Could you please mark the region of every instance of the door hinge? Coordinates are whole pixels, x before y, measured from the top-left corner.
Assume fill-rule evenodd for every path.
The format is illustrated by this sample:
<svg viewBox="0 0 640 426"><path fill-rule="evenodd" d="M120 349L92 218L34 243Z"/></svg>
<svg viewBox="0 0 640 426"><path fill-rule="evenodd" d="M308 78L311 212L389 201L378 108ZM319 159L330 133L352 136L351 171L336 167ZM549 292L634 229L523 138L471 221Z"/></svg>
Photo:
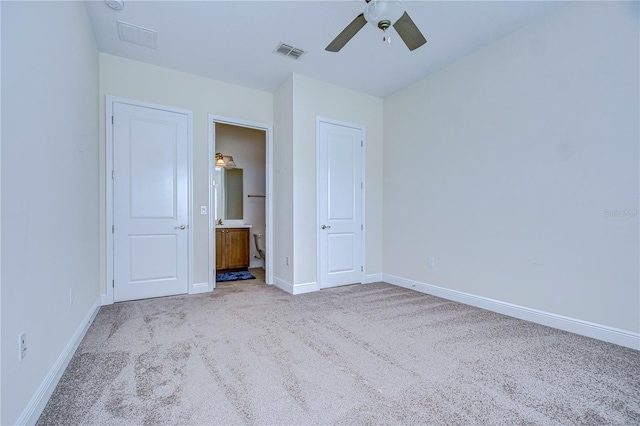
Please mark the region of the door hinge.
<svg viewBox="0 0 640 426"><path fill-rule="evenodd" d="M114 170L112 170L112 179L114 179Z"/></svg>
<svg viewBox="0 0 640 426"><path fill-rule="evenodd" d="M363 147L363 142L361 139L361 147Z"/></svg>
<svg viewBox="0 0 640 426"><path fill-rule="evenodd" d="M361 181L361 189L363 189L363 184Z"/></svg>
<svg viewBox="0 0 640 426"><path fill-rule="evenodd" d="M361 224L361 230L363 230L363 224Z"/></svg>
<svg viewBox="0 0 640 426"><path fill-rule="evenodd" d="M363 266L361 266L361 272L363 272Z"/></svg>
<svg viewBox="0 0 640 426"><path fill-rule="evenodd" d="M115 282L116 281L112 280L112 288L116 287L115 286Z"/></svg>
<svg viewBox="0 0 640 426"><path fill-rule="evenodd" d="M115 228L113 224L112 226L112 233L114 233L114 228Z"/></svg>
<svg viewBox="0 0 640 426"><path fill-rule="evenodd" d="M112 114L112 126L114 123L114 117Z"/></svg>

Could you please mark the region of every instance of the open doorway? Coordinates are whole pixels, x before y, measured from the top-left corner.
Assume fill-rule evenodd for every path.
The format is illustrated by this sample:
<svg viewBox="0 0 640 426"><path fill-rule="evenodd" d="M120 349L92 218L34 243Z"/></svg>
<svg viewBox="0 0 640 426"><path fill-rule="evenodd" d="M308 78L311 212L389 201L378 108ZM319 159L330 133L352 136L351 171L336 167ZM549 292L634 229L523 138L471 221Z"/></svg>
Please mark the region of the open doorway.
<svg viewBox="0 0 640 426"><path fill-rule="evenodd" d="M272 251L271 218L271 156L272 130L270 125L249 122L210 115L209 169L210 183L209 212L209 252L210 288L214 288L219 284L228 285L226 280L241 281L248 278L253 282L264 282L272 285L271 260L269 255Z"/></svg>

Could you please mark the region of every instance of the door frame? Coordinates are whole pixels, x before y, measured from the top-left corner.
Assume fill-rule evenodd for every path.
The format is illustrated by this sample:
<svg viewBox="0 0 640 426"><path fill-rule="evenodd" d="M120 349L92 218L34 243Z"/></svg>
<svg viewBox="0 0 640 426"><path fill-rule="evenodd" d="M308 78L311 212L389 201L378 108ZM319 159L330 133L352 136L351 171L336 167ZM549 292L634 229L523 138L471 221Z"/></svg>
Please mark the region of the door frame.
<svg viewBox="0 0 640 426"><path fill-rule="evenodd" d="M199 292L193 285L193 210L192 202L193 198L193 115L192 111L159 104L114 96L106 95L105 120L105 168L104 172L105 184L105 227L104 231L106 235L105 253L106 257L106 296L102 299L103 304L114 304L114 235L112 231L114 225L113 172L113 103L120 103L183 114L187 116L188 123L187 156L188 187L187 192L188 199L187 252L187 283L188 295Z"/></svg>
<svg viewBox="0 0 640 426"><path fill-rule="evenodd" d="M209 192L209 238L208 274L210 292L215 288L215 261L216 257L215 246L215 231L214 208L215 197L213 184L215 168L212 160L216 154L215 143L215 124L217 123L260 130L265 132L266 161L265 192L265 246L267 254L265 265L265 284L273 285L273 279L273 209L272 197L273 193L273 126L269 124L211 114L208 117L209 134L208 138L209 142L208 159L209 180L208 184Z"/></svg>
<svg viewBox="0 0 640 426"><path fill-rule="evenodd" d="M362 269L360 273L360 282L365 283L366 259L366 240L365 236L366 232L365 202L366 176L366 127L363 125L325 117L321 116L316 116L316 209L317 213L316 220L316 242L317 240L316 257L316 277L317 289L322 289L321 272L321 267L320 263L321 255L321 232L320 228L321 224L320 215L320 193L319 189L320 179L320 157L321 153L320 136L320 123L323 123L348 127L360 130L362 139L361 160L361 180L362 184L361 193L361 215L363 228L361 234L361 261Z"/></svg>

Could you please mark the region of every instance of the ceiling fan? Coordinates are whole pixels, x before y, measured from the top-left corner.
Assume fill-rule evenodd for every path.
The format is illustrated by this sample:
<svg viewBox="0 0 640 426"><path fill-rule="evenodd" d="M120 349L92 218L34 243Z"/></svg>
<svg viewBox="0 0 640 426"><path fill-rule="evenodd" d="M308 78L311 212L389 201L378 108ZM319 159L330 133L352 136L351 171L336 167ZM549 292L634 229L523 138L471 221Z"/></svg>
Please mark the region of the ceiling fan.
<svg viewBox="0 0 640 426"><path fill-rule="evenodd" d="M365 0L367 4L363 13L360 14L324 49L331 52L338 52L346 45L357 32L365 26L367 22L379 28L385 32L391 25L393 27L406 45L412 51L423 45L427 41L405 10L401 2L396 0L389 1L385 0ZM385 33L383 40L389 40Z"/></svg>

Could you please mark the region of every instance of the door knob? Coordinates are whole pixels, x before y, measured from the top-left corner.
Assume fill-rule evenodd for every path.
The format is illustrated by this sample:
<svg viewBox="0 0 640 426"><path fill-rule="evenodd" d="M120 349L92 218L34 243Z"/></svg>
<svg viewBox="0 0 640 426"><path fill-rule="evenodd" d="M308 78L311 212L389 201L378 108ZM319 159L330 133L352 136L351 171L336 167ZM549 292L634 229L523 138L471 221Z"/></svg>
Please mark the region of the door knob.
<svg viewBox="0 0 640 426"><path fill-rule="evenodd" d="M321 229L327 229L332 227L330 226L328 226L323 224L321 227Z"/></svg>
<svg viewBox="0 0 640 426"><path fill-rule="evenodd" d="M173 229L179 229L184 230L186 227L186 225L179 225L181 226L177 226Z"/></svg>

